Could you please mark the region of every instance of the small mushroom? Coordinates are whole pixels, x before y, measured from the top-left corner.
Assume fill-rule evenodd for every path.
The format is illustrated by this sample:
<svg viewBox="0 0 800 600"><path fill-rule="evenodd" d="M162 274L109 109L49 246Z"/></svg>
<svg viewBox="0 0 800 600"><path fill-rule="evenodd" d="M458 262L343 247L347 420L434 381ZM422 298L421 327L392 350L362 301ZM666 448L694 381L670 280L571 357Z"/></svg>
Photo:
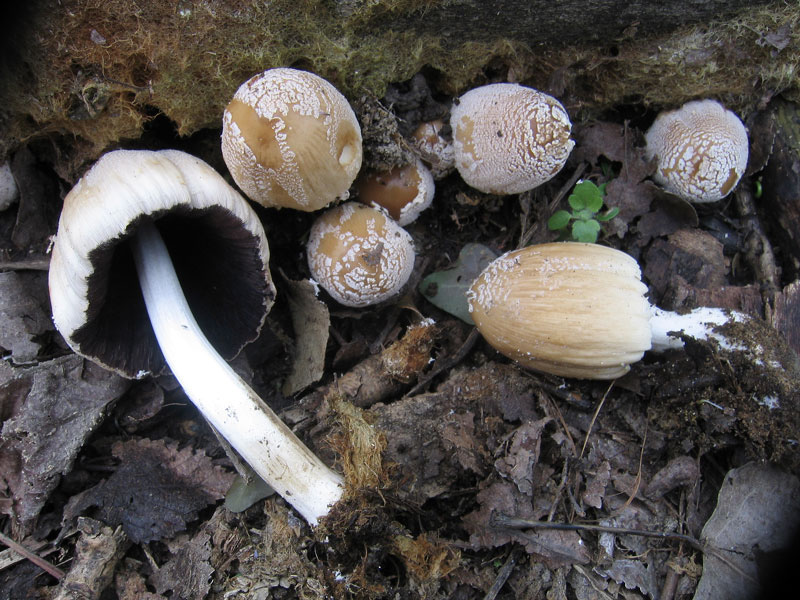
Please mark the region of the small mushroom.
<svg viewBox="0 0 800 600"><path fill-rule="evenodd" d="M574 141L570 139L571 123L566 110L555 98L531 88L511 83L497 83L472 89L459 98L452 109L450 122L453 134L455 165L463 180L472 187L486 193L501 194L516 194L535 188L552 178L564 165L574 145Z"/></svg>
<svg viewBox="0 0 800 600"><path fill-rule="evenodd" d="M66 196L50 263L49 284L54 323L74 351L127 377L140 377L169 368L202 414L260 475L313 526L342 495L342 478L319 460L231 368L223 357L230 358L258 334L275 294L268 267L269 251L261 223L246 201L209 166L195 157L176 151L119 151L105 154Z"/></svg>
<svg viewBox="0 0 800 600"><path fill-rule="evenodd" d="M249 198L265 206L314 211L326 206L338 198L347 198L349 188L359 171L362 163L362 142L361 131L354 112L343 95L331 84L315 74L290 68L275 68L253 77L239 87L223 115L222 148L224 160L235 182Z"/></svg>
<svg viewBox="0 0 800 600"><path fill-rule="evenodd" d="M746 129L739 118L716 101L708 99L689 102L677 110L661 113L646 133L646 154L649 160L655 160L657 164L654 180L668 191L686 200L701 203L719 201L733 190L744 173L747 165L749 145Z"/></svg>
<svg viewBox="0 0 800 600"><path fill-rule="evenodd" d="M713 329L719 325L749 318L738 313L729 314L720 309L703 308L681 315L652 307L645 296L647 288L641 280L638 262L623 252L595 244L564 242L535 245L506 253L491 263L473 283L468 293L470 313L478 329L486 340L502 354L530 368L560 376L590 379L612 379L628 373L631 364L641 359L645 351L683 347L682 334L701 340L713 337L722 344L729 343Z"/></svg>
<svg viewBox="0 0 800 600"><path fill-rule="evenodd" d="M420 123L411 136L411 141L423 159L429 166L434 180L442 179L451 173L455 168L455 161L453 143L451 138L444 135L444 122L440 119Z"/></svg>
<svg viewBox="0 0 800 600"><path fill-rule="evenodd" d="M435 191L435 185L433 177L429 169L418 159L414 163L401 167L395 168L385 173L377 172L372 172L365 175L358 180L356 186L359 201L375 208L384 208L399 225L404 226L414 221L424 209L429 207L433 199Z"/></svg>
<svg viewBox="0 0 800 600"><path fill-rule="evenodd" d="M407 282L413 270L415 254L411 237L403 228L381 211L356 202L348 202L325 211L312 226L307 247L307 257L312 278L317 282L339 303L351 307L361 307L381 302L398 294Z"/></svg>

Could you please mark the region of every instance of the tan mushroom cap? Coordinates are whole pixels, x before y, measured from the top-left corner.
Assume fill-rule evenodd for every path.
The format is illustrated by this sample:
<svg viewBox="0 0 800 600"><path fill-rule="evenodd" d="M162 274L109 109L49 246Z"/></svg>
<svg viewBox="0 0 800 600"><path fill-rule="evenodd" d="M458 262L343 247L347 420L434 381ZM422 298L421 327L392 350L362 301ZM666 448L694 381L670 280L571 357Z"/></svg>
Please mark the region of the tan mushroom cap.
<svg viewBox="0 0 800 600"><path fill-rule="evenodd" d="M721 200L733 190L744 173L748 162L749 143L746 129L740 119L713 99L688 102L677 110L660 114L646 134L646 152L648 159L657 159L657 168L654 179L667 190L687 200L700 203Z"/></svg>
<svg viewBox="0 0 800 600"><path fill-rule="evenodd" d="M314 211L326 206L338 198L346 198L349 188L359 171L362 161L362 142L361 131L354 112L343 95L331 84L315 74L288 68L275 68L256 75L239 87L223 116L222 146L223 156L234 180L249 198L265 206L293 208L305 211Z"/></svg>
<svg viewBox="0 0 800 600"><path fill-rule="evenodd" d="M399 225L404 226L414 221L422 211L429 207L435 194L435 186L434 179L429 169L419 159L411 164L396 168L384 173L377 172L367 173L357 181L358 201L373 207L385 209L389 214Z"/></svg>
<svg viewBox="0 0 800 600"><path fill-rule="evenodd" d="M482 336L502 354L530 368L566 377L594 379L612 379L625 374L632 363L638 361L651 346L650 305L645 296L647 289L640 279L640 270L636 261L624 252L594 244L566 242L535 245L507 253L492 262L473 283L468 293L471 315Z"/></svg>
<svg viewBox="0 0 800 600"><path fill-rule="evenodd" d="M412 240L409 234L383 212L356 202L349 202L327 210L316 220L311 229L307 248L308 262L312 277L338 302L346 306L361 307L381 302L390 298L400 292L413 271L415 256Z"/></svg>
<svg viewBox="0 0 800 600"><path fill-rule="evenodd" d="M251 206L206 163L183 152L170 150L157 152L118 150L104 155L75 185L64 200L49 270L49 284L54 323L73 351L130 378L162 370L165 364L147 315L127 241L143 220L155 221L170 251L191 308L211 343L224 357L233 358L242 346L256 337L271 306L275 293L268 268L269 250L263 229Z"/></svg>
<svg viewBox="0 0 800 600"><path fill-rule="evenodd" d="M451 110L455 164L460 175L468 185L486 193L501 194L516 194L535 188L552 178L564 165L574 145L574 141L570 139L571 123L566 110L555 98L531 88L509 83L499 83L479 87L469 91L458 99Z"/></svg>

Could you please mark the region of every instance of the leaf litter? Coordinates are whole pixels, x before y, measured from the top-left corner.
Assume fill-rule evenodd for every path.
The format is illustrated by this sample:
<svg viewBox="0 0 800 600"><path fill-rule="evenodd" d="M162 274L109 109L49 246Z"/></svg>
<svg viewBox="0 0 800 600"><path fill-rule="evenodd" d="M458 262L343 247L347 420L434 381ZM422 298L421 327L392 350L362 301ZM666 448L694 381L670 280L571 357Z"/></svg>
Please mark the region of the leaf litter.
<svg viewBox="0 0 800 600"><path fill-rule="evenodd" d="M342 510L313 532L275 495L242 502L233 513L221 503L234 479L233 462L170 381L128 383L66 352L47 322L44 280L35 268L3 273L5 319L0 337L7 359L0 366L0 509L12 534L50 559L69 558L65 582L33 577L32 565L21 560L0 571L0 598L64 593L66 581L83 581L98 598L105 587L121 598L484 598L663 598L714 598L701 595L730 575L732 547L749 561L740 571L767 564L776 551L758 535L794 524L797 398L740 365L721 361L714 347L687 344L687 351L646 358L612 386L524 372L469 335L469 326L450 317L459 309L427 302L431 295L412 289L396 304L359 312L320 307L295 260L308 221L282 212L270 217L270 246L287 250L278 265L297 286L270 314L274 337L247 356L255 387L328 463L346 471L353 486ZM577 148L560 181L518 198L481 198L452 176L439 182L436 204L410 228L426 261L425 274L438 274L444 297L457 296L484 261L526 235L533 242L550 241L543 223L558 206L539 201L546 193L555 198L571 172L605 186L607 203L621 212L605 226L599 242L625 249L640 260L656 302L668 309L705 301L726 308L764 310L758 277L746 264L742 240L749 234L733 204L700 211L653 186L636 125L598 122L576 128ZM42 157L21 154L16 165L19 174L49 172L43 185L29 175L9 235L41 253L52 230L53 192L64 169ZM483 258L453 259L479 239ZM772 392L783 394L777 407L757 402ZM273 358L293 351L289 372ZM785 316L792 313L791 295L776 304ZM520 528L502 526L501 516L524 521ZM573 526L559 531L544 524Z"/></svg>

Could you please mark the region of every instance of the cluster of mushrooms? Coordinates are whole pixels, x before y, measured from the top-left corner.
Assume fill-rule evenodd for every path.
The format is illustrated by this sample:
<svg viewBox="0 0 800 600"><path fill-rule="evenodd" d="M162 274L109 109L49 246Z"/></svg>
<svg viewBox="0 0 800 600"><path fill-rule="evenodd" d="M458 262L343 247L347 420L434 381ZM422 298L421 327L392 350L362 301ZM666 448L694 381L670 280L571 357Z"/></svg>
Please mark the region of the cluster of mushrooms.
<svg viewBox="0 0 800 600"><path fill-rule="evenodd" d="M343 477L319 461L226 362L257 336L276 294L268 267L269 249L262 225L248 202L205 162L180 151L117 150L102 156L65 197L48 276L54 322L72 350L128 378L139 378L169 369L204 416L270 486L288 501L313 526L344 495ZM435 180L456 169L467 184L489 194L516 194L539 186L561 170L574 145L568 113L555 98L518 84L489 84L465 93L451 109L452 140L442 135L443 122L424 123L413 135L422 160L390 172L364 174L355 184L360 202L346 201L362 165L362 137L357 119L345 98L328 82L312 73L280 67L260 74L243 83L224 112L222 136L223 158L237 186L252 200L265 206L322 212L310 229L307 253L310 275L340 304L360 308L398 295L413 270L415 256L412 238L403 228L432 202ZM636 261L619 251L592 244L562 243L528 247L499 257L475 281L468 296L474 321L489 343L508 356L533 368L570 377L613 378L622 374L650 348L681 345L676 332L694 335L730 318L720 311L702 310L681 322L649 305ZM747 163L747 135L739 119L716 103L707 99L659 117L647 135L648 151L658 163L657 180L672 192L702 203L717 200L733 190ZM589 324L586 319L599 312L615 318Z"/></svg>

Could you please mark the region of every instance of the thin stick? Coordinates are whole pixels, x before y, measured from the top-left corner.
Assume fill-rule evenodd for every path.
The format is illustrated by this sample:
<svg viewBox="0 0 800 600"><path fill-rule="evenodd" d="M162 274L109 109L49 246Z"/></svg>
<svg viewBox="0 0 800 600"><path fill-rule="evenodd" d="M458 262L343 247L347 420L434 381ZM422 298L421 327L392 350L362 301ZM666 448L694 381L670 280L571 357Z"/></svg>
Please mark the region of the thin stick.
<svg viewBox="0 0 800 600"><path fill-rule="evenodd" d="M615 534L620 535L632 535L674 541L684 542L699 552L713 556L744 577L757 583L754 579L725 557L716 549L705 544L693 537L688 535L675 533L586 524L555 523L551 522L531 520L513 517L503 514L493 513L488 524L492 527L510 529L547 529L573 531L589 531Z"/></svg>
<svg viewBox="0 0 800 600"><path fill-rule="evenodd" d="M505 584L512 572L519 558L521 551L518 546L514 546L501 569L500 570L493 584L484 596L484 600L495 600L495 599Z"/></svg>
<svg viewBox="0 0 800 600"><path fill-rule="evenodd" d="M66 573L49 562L30 551L20 544L0 532L0 543L2 543L18 554L22 556L54 577L59 580L64 579Z"/></svg>

